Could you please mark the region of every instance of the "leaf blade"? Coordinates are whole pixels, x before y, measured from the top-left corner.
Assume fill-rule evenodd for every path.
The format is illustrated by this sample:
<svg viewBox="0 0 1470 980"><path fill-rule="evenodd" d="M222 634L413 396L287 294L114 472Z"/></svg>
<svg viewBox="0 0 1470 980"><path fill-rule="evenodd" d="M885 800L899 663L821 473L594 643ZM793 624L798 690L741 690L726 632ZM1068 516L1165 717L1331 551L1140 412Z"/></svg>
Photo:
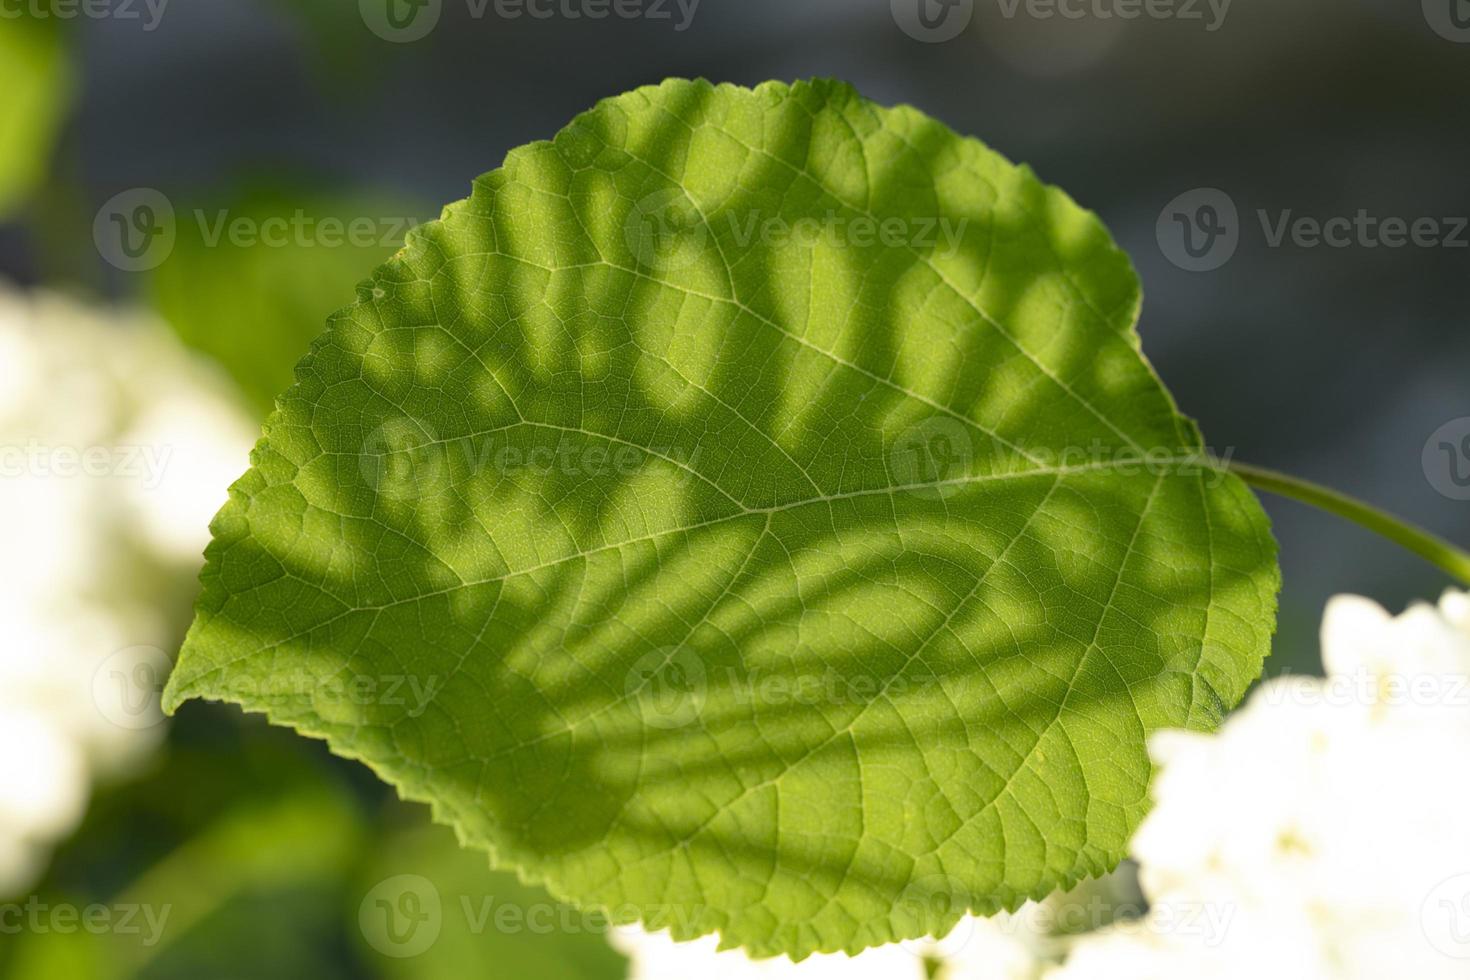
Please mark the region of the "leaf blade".
<svg viewBox="0 0 1470 980"><path fill-rule="evenodd" d="M859 948L946 928L960 911L1006 908L1114 864L1146 804L1148 730L1214 723L1259 671L1274 621L1275 552L1260 508L1239 480L1200 464L1201 442L1137 349L1138 281L1095 217L988 150L910 109L881 110L835 82L740 89L674 81L606 101L550 142L523 147L378 272L307 357L214 532L198 616L166 696L233 699L361 759L472 842L563 896L771 954ZM441 682L419 710L323 693L357 669L377 692L388 675ZM231 690L283 673L274 692Z"/></svg>

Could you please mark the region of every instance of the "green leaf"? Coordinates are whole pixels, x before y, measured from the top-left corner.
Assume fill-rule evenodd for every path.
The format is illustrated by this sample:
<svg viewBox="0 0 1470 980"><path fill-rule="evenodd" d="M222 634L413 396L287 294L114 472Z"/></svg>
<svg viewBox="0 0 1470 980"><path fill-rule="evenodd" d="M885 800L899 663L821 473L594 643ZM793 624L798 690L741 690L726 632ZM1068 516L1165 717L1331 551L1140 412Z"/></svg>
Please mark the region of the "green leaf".
<svg viewBox="0 0 1470 980"><path fill-rule="evenodd" d="M1031 174L911 108L880 109L840 83L766 84L754 90L675 80L604 102L549 141L521 148L375 274L312 349L215 525L197 618L164 699L172 709L191 696L235 701L361 760L493 858L561 896L688 937L716 930L759 956L860 948L949 928L965 907L987 914L1114 866L1147 806L1146 735L1159 727L1212 727L1259 673L1273 627L1278 574L1266 517L1242 482L1201 462L1201 442L1137 349L1137 279L1096 218Z"/></svg>
<svg viewBox="0 0 1470 980"><path fill-rule="evenodd" d="M61 34L54 22L40 21L29 15L17 16L13 13L0 19L0 124L0 218L12 211L40 180L70 99L71 77Z"/></svg>

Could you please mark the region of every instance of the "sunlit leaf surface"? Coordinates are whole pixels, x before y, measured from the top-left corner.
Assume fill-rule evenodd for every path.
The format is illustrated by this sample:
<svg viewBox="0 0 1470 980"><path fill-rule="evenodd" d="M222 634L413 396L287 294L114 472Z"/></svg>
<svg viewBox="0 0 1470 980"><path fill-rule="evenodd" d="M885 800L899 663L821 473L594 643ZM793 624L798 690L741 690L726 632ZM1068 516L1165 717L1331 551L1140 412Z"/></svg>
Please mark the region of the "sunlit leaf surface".
<svg viewBox="0 0 1470 980"><path fill-rule="evenodd" d="M1146 734L1161 727L1211 728L1259 672L1274 624L1277 571L1266 518L1244 485L1200 463L1201 442L1137 349L1138 281L1095 217L984 147L910 108L882 109L835 82L738 88L672 81L604 102L550 141L521 148L376 273L311 351L215 528L198 616L165 697L233 700L358 758L485 851L561 896L690 936L715 931L758 954L848 950L946 929L967 908L989 913L1115 865L1147 805Z"/></svg>

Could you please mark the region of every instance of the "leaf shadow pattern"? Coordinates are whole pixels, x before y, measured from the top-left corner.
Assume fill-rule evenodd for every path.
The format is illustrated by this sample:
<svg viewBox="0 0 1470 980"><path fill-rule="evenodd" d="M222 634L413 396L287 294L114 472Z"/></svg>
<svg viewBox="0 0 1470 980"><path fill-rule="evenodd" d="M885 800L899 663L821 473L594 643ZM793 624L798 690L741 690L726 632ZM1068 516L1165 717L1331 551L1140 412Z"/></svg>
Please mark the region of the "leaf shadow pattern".
<svg viewBox="0 0 1470 980"><path fill-rule="evenodd" d="M475 846L563 897L691 937L713 931L759 955L803 956L946 931L965 909L989 914L1111 868L1148 805L1147 734L1162 727L1212 727L1259 672L1274 626L1277 566L1265 516L1240 481L1200 464L1201 442L1137 349L1138 282L1094 216L998 156L909 108L880 109L830 81L744 88L674 81L606 101L548 142L521 148L367 281L303 363L214 531L197 619L166 697L234 700L363 761Z"/></svg>

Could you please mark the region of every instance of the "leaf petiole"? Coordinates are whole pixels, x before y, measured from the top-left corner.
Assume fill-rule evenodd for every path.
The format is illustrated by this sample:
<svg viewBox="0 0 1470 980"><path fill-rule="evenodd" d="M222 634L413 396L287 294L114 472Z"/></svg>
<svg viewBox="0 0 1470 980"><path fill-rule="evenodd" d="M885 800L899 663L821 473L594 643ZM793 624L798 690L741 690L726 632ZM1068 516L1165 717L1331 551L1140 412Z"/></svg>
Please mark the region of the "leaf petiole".
<svg viewBox="0 0 1470 980"><path fill-rule="evenodd" d="M1470 585L1470 554L1426 531L1345 494L1299 478L1248 464L1220 461L1221 465L1259 490L1296 500L1354 522L1404 547L1427 560L1464 584Z"/></svg>

